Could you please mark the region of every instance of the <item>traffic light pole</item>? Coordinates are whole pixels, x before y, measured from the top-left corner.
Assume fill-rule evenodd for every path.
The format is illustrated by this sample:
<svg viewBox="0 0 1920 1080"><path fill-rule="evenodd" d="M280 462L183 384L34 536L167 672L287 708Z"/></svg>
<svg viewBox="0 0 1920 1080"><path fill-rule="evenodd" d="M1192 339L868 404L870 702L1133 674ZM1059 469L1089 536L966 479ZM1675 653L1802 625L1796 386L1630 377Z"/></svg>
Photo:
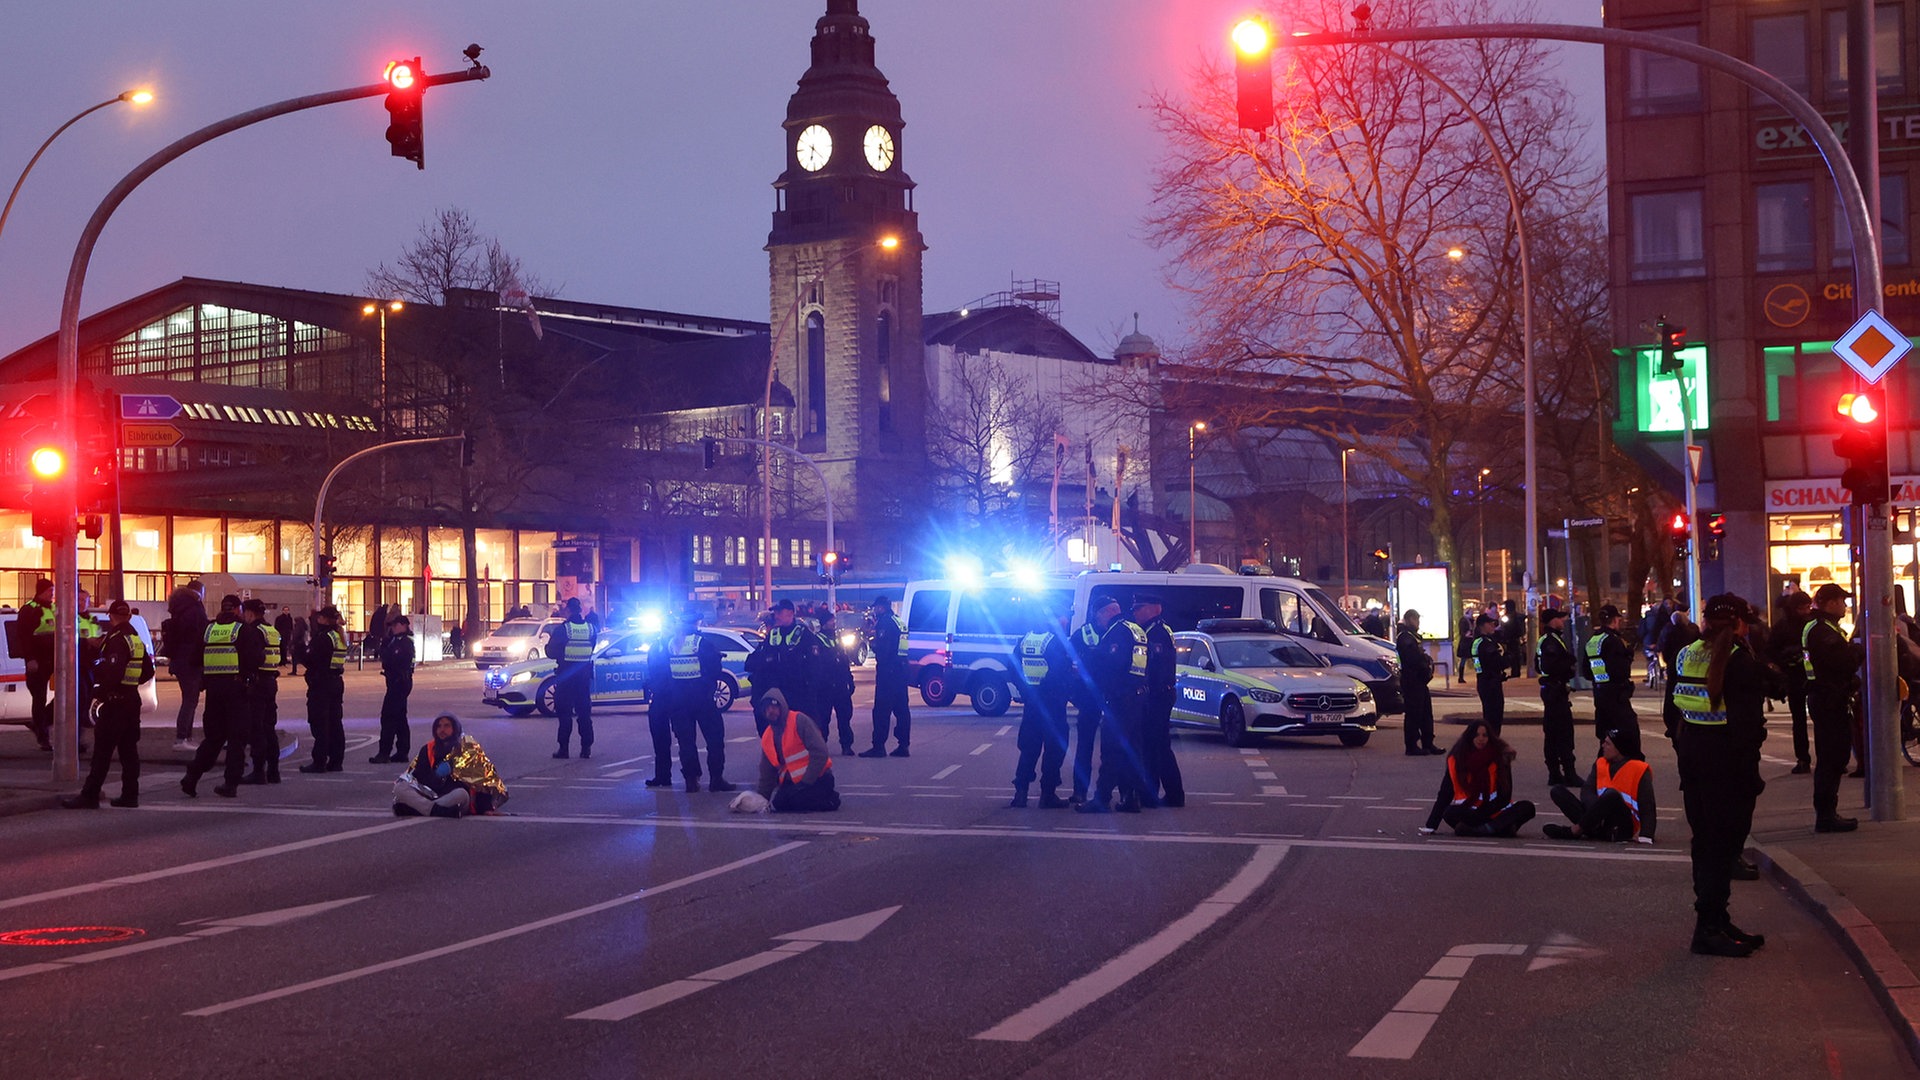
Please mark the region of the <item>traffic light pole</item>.
<svg viewBox="0 0 1920 1080"><path fill-rule="evenodd" d="M820 483L825 499L825 535L826 551L837 551L833 502L830 486L823 471L809 456L793 448L767 440L744 437L710 436L711 442L741 445L751 445L784 453L811 469ZM771 582L772 550L773 546L769 525L764 562L767 570L769 584L767 602L772 603ZM837 611L837 575L828 575L827 580L829 609Z"/></svg>
<svg viewBox="0 0 1920 1080"><path fill-rule="evenodd" d="M439 444L451 442L465 443L468 436L464 435L423 438L387 442L360 450L343 459L332 468L323 481L317 494L312 529L312 545L315 564L315 589L313 606L316 611L328 603L327 586L321 579L320 569L322 549L324 503L332 482L347 466L360 459L380 452L408 446ZM470 565L467 569L470 576L474 570Z"/></svg>
<svg viewBox="0 0 1920 1080"><path fill-rule="evenodd" d="M71 461L77 460L79 312L87 269L99 238L112 214L143 181L185 153L214 139L265 120L326 105L383 95L393 88L384 82L298 97L238 114L190 133L149 157L120 180L100 203L84 227L71 262L63 296L57 342L58 414L57 439ZM71 706L79 698L78 571L78 494L70 487L63 509L61 534L53 543L56 621L56 654L53 690L60 704L54 723L54 778L64 782L78 779L78 712ZM427 86L489 78L490 70L477 64L466 70L426 78Z"/></svg>

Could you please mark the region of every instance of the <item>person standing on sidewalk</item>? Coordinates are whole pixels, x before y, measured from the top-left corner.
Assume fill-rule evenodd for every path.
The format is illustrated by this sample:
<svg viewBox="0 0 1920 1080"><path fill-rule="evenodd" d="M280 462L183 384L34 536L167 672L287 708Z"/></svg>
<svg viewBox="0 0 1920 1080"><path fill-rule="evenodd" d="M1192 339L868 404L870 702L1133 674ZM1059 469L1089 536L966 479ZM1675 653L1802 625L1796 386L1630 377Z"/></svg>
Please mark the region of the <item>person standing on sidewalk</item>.
<svg viewBox="0 0 1920 1080"><path fill-rule="evenodd" d="M1815 591L1813 616L1801 630L1802 665L1808 688L1808 709L1813 730L1814 770L1813 797L1817 832L1845 832L1857 829L1857 819L1837 814L1839 785L1852 750L1851 701L1859 683L1858 674L1864 660L1861 650L1847 640L1838 623L1846 614L1850 592L1830 581Z"/></svg>
<svg viewBox="0 0 1920 1080"><path fill-rule="evenodd" d="M1476 689L1482 707L1482 718L1488 725L1495 740L1499 739L1504 719L1504 682L1507 671L1507 663L1498 634L1499 622L1493 615L1484 613L1475 620L1476 633L1471 650Z"/></svg>
<svg viewBox="0 0 1920 1080"><path fill-rule="evenodd" d="M1395 644L1401 668L1401 684L1404 698L1403 739L1407 756L1421 756L1445 753L1435 744L1433 704L1429 686L1434 673L1434 664L1419 635L1421 615L1418 610L1408 610L1403 616L1396 633Z"/></svg>
<svg viewBox="0 0 1920 1080"><path fill-rule="evenodd" d="M203 685L203 640L208 619L204 603L204 586L197 578L174 590L168 602L169 619L163 640L169 670L176 679L182 697L176 719L176 739L173 745L175 751L190 752L195 748L192 739L195 712L200 702Z"/></svg>
<svg viewBox="0 0 1920 1080"><path fill-rule="evenodd" d="M1703 637L1681 651L1676 669L1668 673L1683 720L1674 743L1686 816L1692 834L1691 853L1696 919L1690 951L1703 955L1743 958L1765 944L1764 936L1745 932L1731 922L1728 910L1733 872L1751 825L1755 802L1765 785L1759 774L1761 744L1765 737L1766 666L1746 642L1747 626L1758 618L1747 601L1731 593L1710 598L1703 611Z"/></svg>
<svg viewBox="0 0 1920 1080"><path fill-rule="evenodd" d="M308 669L306 674L308 719L313 745L311 763L299 767L301 773L343 772L344 744L343 708L346 641L340 626L341 617L337 607L329 604L313 615L308 648L305 659Z"/></svg>
<svg viewBox="0 0 1920 1080"><path fill-rule="evenodd" d="M1563 637L1565 613L1549 607L1540 614L1543 633L1536 646L1536 662L1539 672L1540 694L1543 706L1543 750L1549 786L1561 785L1572 786L1579 784L1574 748L1574 726L1569 685L1575 671L1575 656Z"/></svg>
<svg viewBox="0 0 1920 1080"><path fill-rule="evenodd" d="M370 763L383 764L391 762L406 763L409 759L410 733L407 714L408 702L413 685L413 674L416 652L409 618L404 614L394 614L391 619L386 635L380 641L378 655L385 684L385 692L381 707L378 752L370 759Z"/></svg>
<svg viewBox="0 0 1920 1080"><path fill-rule="evenodd" d="M140 764L138 750L140 701L138 687L153 676L154 666L141 640L130 624L131 607L123 600L115 600L109 608L110 621L102 643L100 656L91 673L95 698L100 705L90 770L79 795L61 798L61 806L70 809L96 809L116 751L119 755L122 771L120 796L109 801L113 806L127 808L138 807Z"/></svg>

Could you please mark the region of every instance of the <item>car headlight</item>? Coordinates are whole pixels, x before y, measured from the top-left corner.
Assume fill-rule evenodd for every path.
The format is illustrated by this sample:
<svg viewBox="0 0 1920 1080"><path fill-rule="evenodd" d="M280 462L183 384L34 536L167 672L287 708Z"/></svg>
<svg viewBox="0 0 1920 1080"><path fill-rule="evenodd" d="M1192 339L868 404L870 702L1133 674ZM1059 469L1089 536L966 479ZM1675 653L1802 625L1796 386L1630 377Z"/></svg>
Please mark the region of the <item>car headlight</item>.
<svg viewBox="0 0 1920 1080"><path fill-rule="evenodd" d="M513 675L509 681L511 684L516 685L532 681L536 675L531 671L523 671Z"/></svg>
<svg viewBox="0 0 1920 1080"><path fill-rule="evenodd" d="M1374 698L1373 692L1364 688L1358 691L1357 700L1363 702L1371 702Z"/></svg>
<svg viewBox="0 0 1920 1080"><path fill-rule="evenodd" d="M1280 704L1283 700L1283 695L1277 691L1262 689L1253 689L1248 692L1248 696L1255 701L1270 704Z"/></svg>
<svg viewBox="0 0 1920 1080"><path fill-rule="evenodd" d="M857 635L852 630L842 632L839 636L839 644L842 649L851 649L855 647L857 643Z"/></svg>

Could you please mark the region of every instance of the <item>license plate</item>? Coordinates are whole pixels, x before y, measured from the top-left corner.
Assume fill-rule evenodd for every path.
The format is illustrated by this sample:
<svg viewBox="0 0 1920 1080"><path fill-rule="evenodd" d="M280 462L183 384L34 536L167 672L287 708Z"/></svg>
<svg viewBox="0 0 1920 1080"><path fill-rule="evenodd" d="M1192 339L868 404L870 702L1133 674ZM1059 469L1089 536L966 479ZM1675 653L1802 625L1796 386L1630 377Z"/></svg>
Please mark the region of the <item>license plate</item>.
<svg viewBox="0 0 1920 1080"><path fill-rule="evenodd" d="M1346 718L1340 713L1312 713L1309 718L1309 722L1317 724L1342 724Z"/></svg>

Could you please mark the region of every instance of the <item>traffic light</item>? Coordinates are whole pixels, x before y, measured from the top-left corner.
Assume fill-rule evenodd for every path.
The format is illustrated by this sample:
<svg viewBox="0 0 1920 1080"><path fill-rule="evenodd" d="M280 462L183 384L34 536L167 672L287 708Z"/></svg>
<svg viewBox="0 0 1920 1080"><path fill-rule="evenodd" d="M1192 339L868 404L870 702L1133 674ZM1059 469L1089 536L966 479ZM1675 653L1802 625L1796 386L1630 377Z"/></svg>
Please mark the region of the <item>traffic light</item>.
<svg viewBox="0 0 1920 1080"><path fill-rule="evenodd" d="M1264 133L1274 122L1272 62L1272 32L1265 22L1256 18L1248 18L1236 25L1231 34L1236 54L1236 107L1239 127L1247 130Z"/></svg>
<svg viewBox="0 0 1920 1080"><path fill-rule="evenodd" d="M1678 374L1684 368L1684 360L1680 355L1685 346L1686 328L1670 322L1663 317L1656 323L1656 328L1661 357L1659 372L1667 375Z"/></svg>
<svg viewBox="0 0 1920 1080"><path fill-rule="evenodd" d="M1689 550L1691 535L1691 528L1688 516L1684 511L1676 511L1669 522L1669 534L1674 546L1677 557L1685 557Z"/></svg>
<svg viewBox="0 0 1920 1080"><path fill-rule="evenodd" d="M384 78L391 88L385 99L385 106L390 115L390 123L385 133L393 155L414 161L419 169L424 169L423 99L426 82L419 56L408 60L395 60L387 65Z"/></svg>
<svg viewBox="0 0 1920 1080"><path fill-rule="evenodd" d="M1705 545L1703 551L1704 557L1709 560L1719 560L1722 542L1725 534L1725 514L1713 511L1704 520L1704 537Z"/></svg>
<svg viewBox="0 0 1920 1080"><path fill-rule="evenodd" d="M316 556L316 565L315 584L322 588L328 587L333 579L337 563L337 557L329 553L324 553Z"/></svg>
<svg viewBox="0 0 1920 1080"><path fill-rule="evenodd" d="M43 539L58 540L72 531L75 521L72 515L73 478L66 452L58 446L42 444L29 451L27 460L30 482L28 501L32 516L32 532Z"/></svg>
<svg viewBox="0 0 1920 1080"><path fill-rule="evenodd" d="M1890 477L1887 446L1880 408L1873 394L1864 392L1848 392L1839 397L1835 410L1841 419L1841 430L1833 445L1836 453L1847 462L1840 481L1848 491L1852 505L1868 505L1888 502L1890 498Z"/></svg>
<svg viewBox="0 0 1920 1080"><path fill-rule="evenodd" d="M710 470L715 468L717 452L717 441L712 438L702 438L704 468Z"/></svg>
<svg viewBox="0 0 1920 1080"><path fill-rule="evenodd" d="M837 581L842 569L840 562L841 552L829 550L821 553L819 559L821 580L832 582Z"/></svg>

